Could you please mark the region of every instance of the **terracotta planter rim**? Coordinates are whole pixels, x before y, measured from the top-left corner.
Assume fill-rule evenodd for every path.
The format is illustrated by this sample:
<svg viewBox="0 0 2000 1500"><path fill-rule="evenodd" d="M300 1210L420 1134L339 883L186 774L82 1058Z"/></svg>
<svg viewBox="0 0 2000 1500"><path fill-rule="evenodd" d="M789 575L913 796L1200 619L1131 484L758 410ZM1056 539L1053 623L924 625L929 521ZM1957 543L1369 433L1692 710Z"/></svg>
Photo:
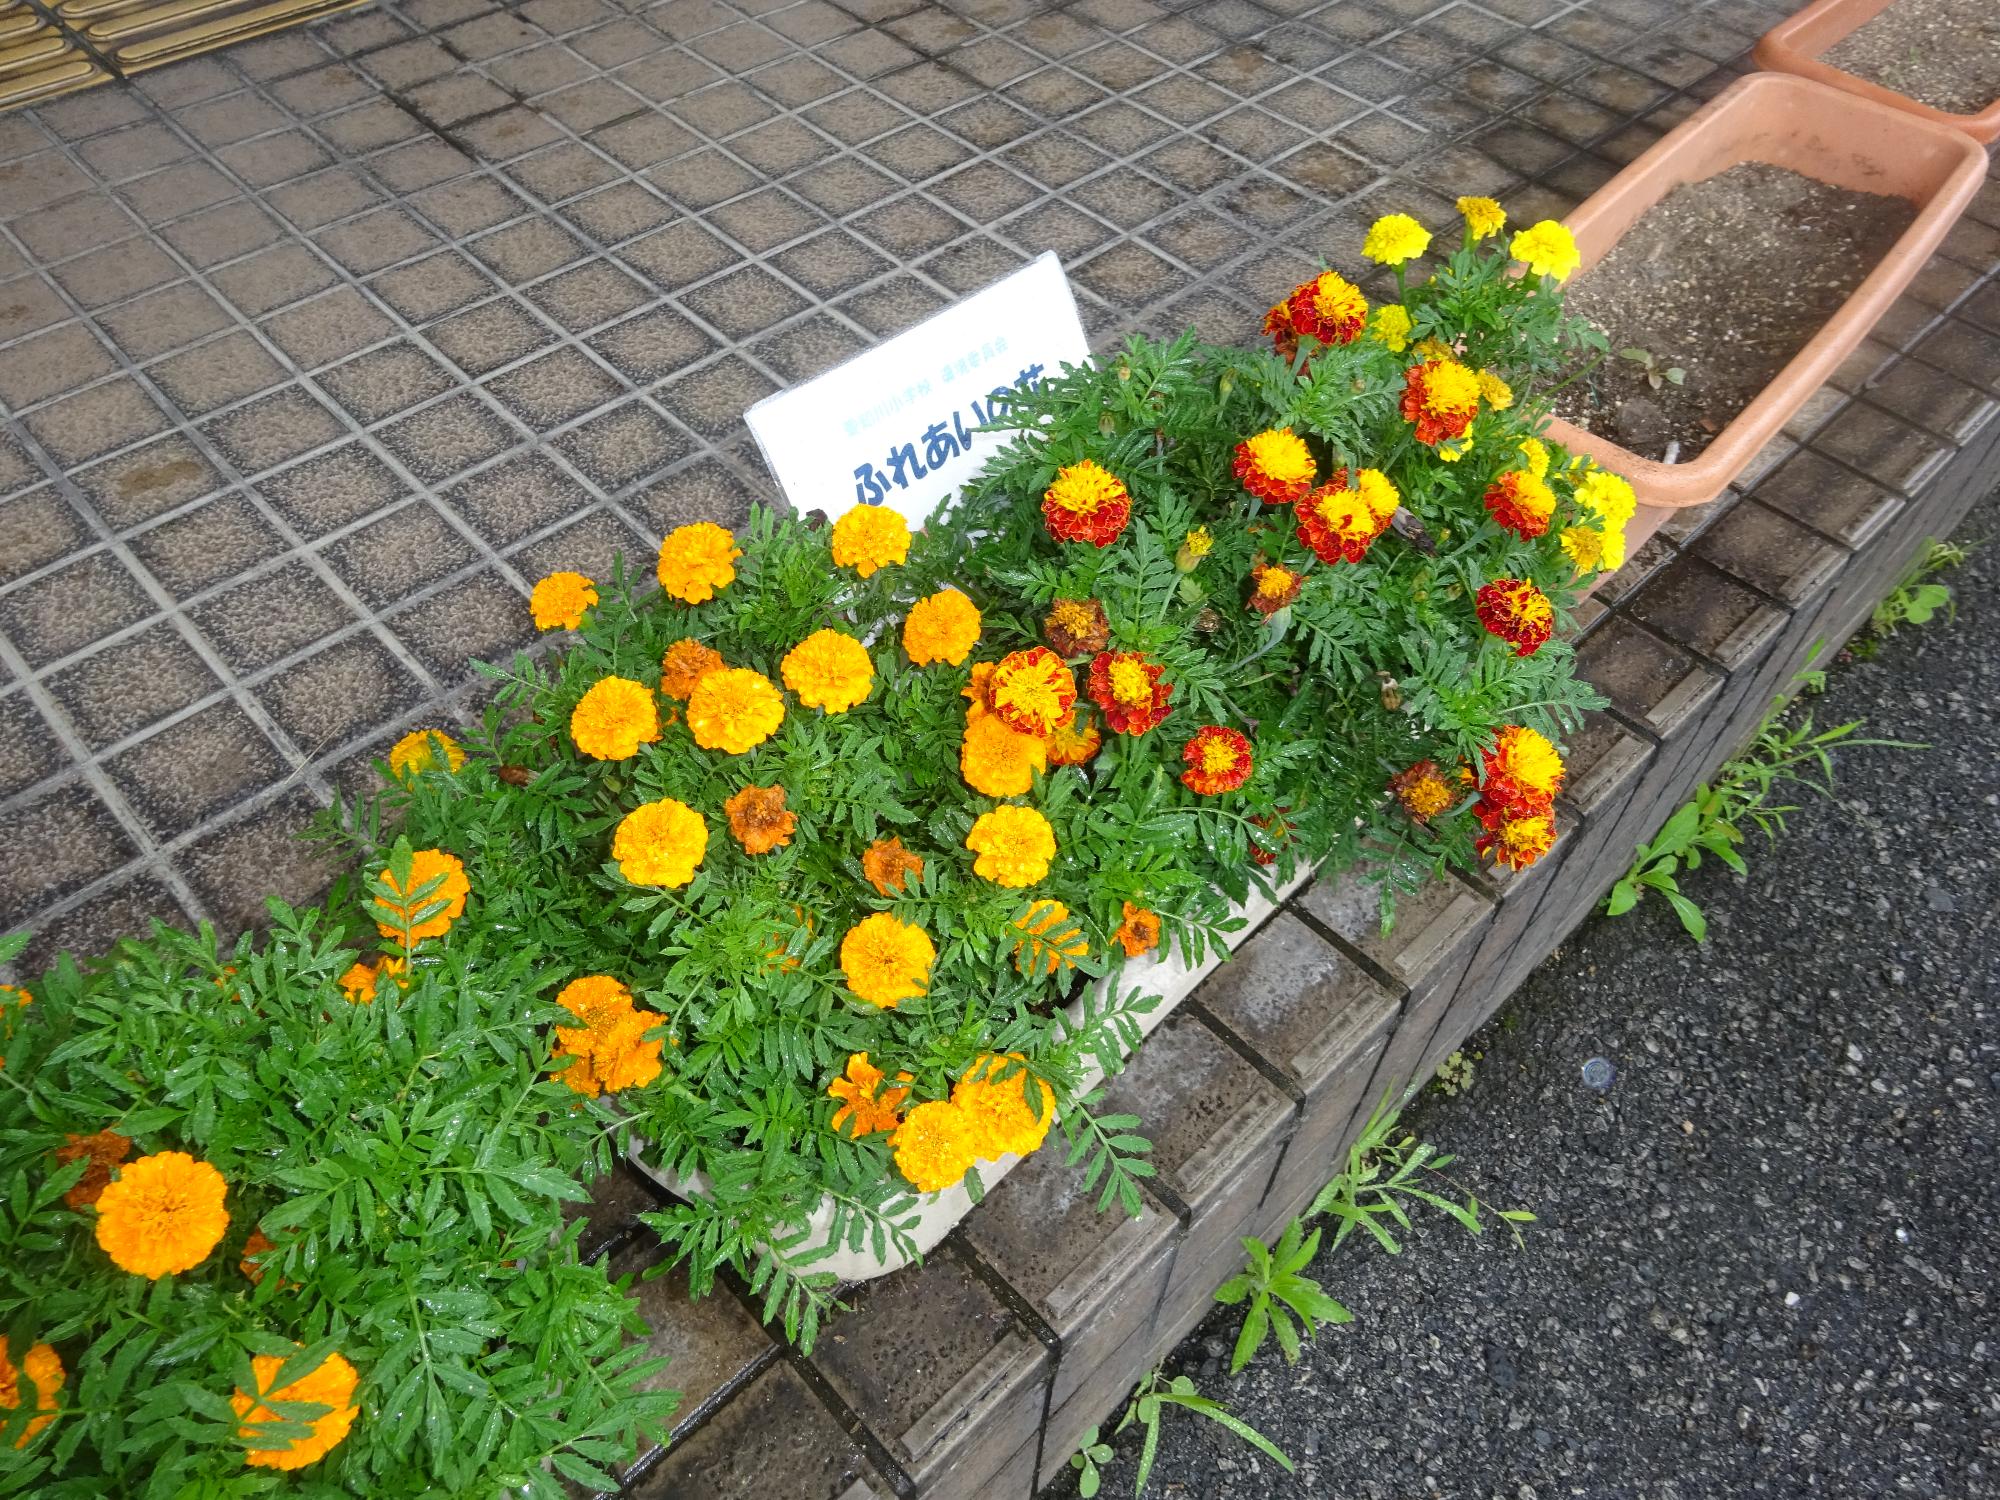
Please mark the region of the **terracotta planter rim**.
<svg viewBox="0 0 2000 1500"><path fill-rule="evenodd" d="M1761 67L1835 87L1864 100L1894 108L1939 125L1959 130L1983 144L2000 139L2000 97L1992 101L1983 109L1969 114L1943 110L1822 61L1824 52L1894 5L1899 0L1817 0L1771 29L1758 41L1752 56Z"/></svg>

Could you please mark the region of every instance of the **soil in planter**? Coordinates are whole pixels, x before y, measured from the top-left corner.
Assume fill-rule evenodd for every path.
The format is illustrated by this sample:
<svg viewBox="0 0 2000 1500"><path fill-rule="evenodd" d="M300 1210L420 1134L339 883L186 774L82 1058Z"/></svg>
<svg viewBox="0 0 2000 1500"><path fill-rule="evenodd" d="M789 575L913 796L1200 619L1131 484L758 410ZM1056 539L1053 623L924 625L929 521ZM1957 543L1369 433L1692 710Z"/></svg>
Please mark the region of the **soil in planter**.
<svg viewBox="0 0 2000 1500"><path fill-rule="evenodd" d="M1959 114L1978 114L2000 98L2000 13L1992 0L1899 0L1821 54L1820 61L1939 110Z"/></svg>
<svg viewBox="0 0 2000 1500"><path fill-rule="evenodd" d="M1643 214L1607 256L1569 286L1568 307L1604 331L1612 353L1555 396L1556 414L1585 429L1611 437L1641 457L1685 462L1698 455L1822 327L1914 220L1916 208L1906 199L1846 190L1767 163L1743 163L1705 181L1679 186ZM1647 353L1661 382L1655 388L1647 364L1620 351Z"/></svg>

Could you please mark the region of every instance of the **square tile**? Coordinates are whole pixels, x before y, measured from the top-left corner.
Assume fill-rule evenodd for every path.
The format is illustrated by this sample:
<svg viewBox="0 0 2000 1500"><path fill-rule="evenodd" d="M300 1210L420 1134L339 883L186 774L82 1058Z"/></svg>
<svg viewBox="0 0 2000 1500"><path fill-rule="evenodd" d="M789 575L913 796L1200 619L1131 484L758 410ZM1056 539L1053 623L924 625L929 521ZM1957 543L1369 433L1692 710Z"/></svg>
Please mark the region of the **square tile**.
<svg viewBox="0 0 2000 1500"><path fill-rule="evenodd" d="M183 415L194 419L269 388L285 379L288 371L248 332L240 330L170 357L151 367L148 374Z"/></svg>
<svg viewBox="0 0 2000 1500"><path fill-rule="evenodd" d="M879 338L887 338L912 326L948 305L949 298L909 274L900 274L853 295L839 304L841 310Z"/></svg>
<svg viewBox="0 0 2000 1500"><path fill-rule="evenodd" d="M47 687L86 744L96 752L192 705L221 688L220 681L170 622L164 621L108 650L99 651L47 679Z"/></svg>
<svg viewBox="0 0 2000 1500"><path fill-rule="evenodd" d="M303 244L292 242L279 244L215 270L210 277L215 287L243 314L255 318L332 286L338 279L337 273Z"/></svg>
<svg viewBox="0 0 2000 1500"><path fill-rule="evenodd" d="M236 492L211 501L133 537L130 544L136 559L177 599L185 599L285 552L288 546L245 495Z"/></svg>
<svg viewBox="0 0 2000 1500"><path fill-rule="evenodd" d="M364 215L318 234L315 241L332 258L358 278L436 249L440 241L411 216L399 209L385 208Z"/></svg>
<svg viewBox="0 0 2000 1500"><path fill-rule="evenodd" d="M602 245L611 246L658 228L676 216L673 207L637 181L624 181L568 203L562 210L562 218Z"/></svg>
<svg viewBox="0 0 2000 1500"><path fill-rule="evenodd" d="M203 161L190 161L131 181L118 188L119 195L149 224L159 225L232 198L239 192L238 186L220 171Z"/></svg>
<svg viewBox="0 0 2000 1500"><path fill-rule="evenodd" d="M157 434L172 424L168 417L133 377L122 376L42 406L22 420L30 433L64 468L75 467L101 455Z"/></svg>
<svg viewBox="0 0 2000 1500"><path fill-rule="evenodd" d="M619 174L617 166L578 142L565 140L512 162L505 169L506 175L528 193L544 203L557 203L616 180Z"/></svg>
<svg viewBox="0 0 2000 1500"><path fill-rule="evenodd" d="M591 348L636 386L648 385L711 354L719 346L714 338L674 307L656 307L598 332L587 341Z"/></svg>
<svg viewBox="0 0 2000 1500"><path fill-rule="evenodd" d="M49 283L39 276L25 276L0 284L0 340L12 340L71 318L71 310Z"/></svg>
<svg viewBox="0 0 2000 1500"><path fill-rule="evenodd" d="M247 478L334 441L347 430L338 418L303 388L295 384L255 400L205 424L202 431L233 466Z"/></svg>
<svg viewBox="0 0 2000 1500"><path fill-rule="evenodd" d="M797 384L814 377L869 348L870 340L822 310L757 342L750 350L761 362L773 368L790 383Z"/></svg>
<svg viewBox="0 0 2000 1500"><path fill-rule="evenodd" d="M101 192L82 195L18 220L14 229L32 256L45 265L129 239L143 228L113 195Z"/></svg>
<svg viewBox="0 0 2000 1500"><path fill-rule="evenodd" d="M116 359L83 322L69 322L19 343L0 347L0 403L16 412L118 369Z"/></svg>
<svg viewBox="0 0 2000 1500"><path fill-rule="evenodd" d="M267 899L275 895L296 906L308 906L323 898L336 870L322 848L298 837L319 807L304 788L296 788L193 842L175 861L225 938L269 921Z"/></svg>
<svg viewBox="0 0 2000 1500"><path fill-rule="evenodd" d="M0 698L0 798L11 798L40 781L70 767L73 761L26 691L18 690Z"/></svg>
<svg viewBox="0 0 2000 1500"><path fill-rule="evenodd" d="M704 148L649 168L645 176L658 190L687 212L697 213L756 188L760 183L755 174L713 148Z"/></svg>
<svg viewBox="0 0 2000 1500"><path fill-rule="evenodd" d="M572 332L581 333L630 312L654 298L650 289L608 259L596 259L542 282L523 293L553 321Z"/></svg>
<svg viewBox="0 0 2000 1500"><path fill-rule="evenodd" d="M301 130L290 129L263 138L223 148L216 153L216 159L243 183L253 189L271 188L309 175L331 165L334 159L318 142Z"/></svg>
<svg viewBox="0 0 2000 1500"><path fill-rule="evenodd" d="M727 439L741 428L743 414L750 406L777 390L774 383L739 357L733 354L678 378L657 394L662 406L696 432L711 439Z"/></svg>
<svg viewBox="0 0 2000 1500"><path fill-rule="evenodd" d="M766 188L717 207L707 215L708 220L739 245L753 254L763 254L778 246L816 232L827 224L827 216L782 189Z"/></svg>
<svg viewBox="0 0 2000 1500"><path fill-rule="evenodd" d="M299 230L309 233L382 202L384 194L360 173L347 167L337 167L269 189L263 195L265 201Z"/></svg>
<svg viewBox="0 0 2000 1500"><path fill-rule="evenodd" d="M539 578L561 570L577 571L594 578L610 578L621 558L629 576L643 575L653 548L605 505L583 515L556 532L525 545L511 555L510 560L523 577Z"/></svg>
<svg viewBox="0 0 2000 1500"><path fill-rule="evenodd" d="M633 495L627 506L661 536L680 525L706 519L733 531L747 522L751 505L759 498L769 498L747 483L734 469L714 457L705 457L655 481Z"/></svg>
<svg viewBox="0 0 2000 1500"><path fill-rule="evenodd" d="M288 774L289 766L267 737L237 703L223 700L171 725L107 762L106 772L156 839L168 840L279 782Z"/></svg>
<svg viewBox="0 0 2000 1500"><path fill-rule="evenodd" d="M808 304L805 298L759 266L749 265L680 295L681 302L691 311L732 340L741 341L803 310Z"/></svg>
<svg viewBox="0 0 2000 1500"><path fill-rule="evenodd" d="M0 814L0 897L0 919L11 931L28 924L35 915L111 873L138 854L137 846L94 792L80 781L72 781L56 790Z"/></svg>
<svg viewBox="0 0 2000 1500"><path fill-rule="evenodd" d="M503 662L532 643L537 634L524 595L490 568L444 586L386 622L440 683L452 687L477 676L474 661Z"/></svg>
<svg viewBox="0 0 2000 1500"><path fill-rule="evenodd" d="M524 199L503 184L486 177L475 177L436 186L413 196L411 205L425 217L452 235L469 235L507 222L529 212L529 206Z"/></svg>
<svg viewBox="0 0 2000 1500"><path fill-rule="evenodd" d="M594 496L543 452L533 451L499 462L457 483L439 497L439 503L467 523L496 548L508 547L568 516L581 514L597 503Z"/></svg>
<svg viewBox="0 0 2000 1500"><path fill-rule="evenodd" d="M587 252L583 243L547 219L532 218L471 241L466 248L504 280L517 285L550 273L579 259Z"/></svg>
<svg viewBox="0 0 2000 1500"><path fill-rule="evenodd" d="M486 381L486 388L531 431L547 432L597 406L604 405L625 393L625 385L576 348L564 346Z"/></svg>
<svg viewBox="0 0 2000 1500"><path fill-rule="evenodd" d="M478 553L430 504L420 501L400 508L332 544L323 552L330 566L364 602L378 608L391 604L475 561Z"/></svg>
<svg viewBox="0 0 2000 1500"><path fill-rule="evenodd" d="M681 431L642 402L634 400L591 419L556 438L553 445L590 480L609 494L688 455L693 446Z"/></svg>
<svg viewBox="0 0 2000 1500"><path fill-rule="evenodd" d="M148 121L94 137L79 147L77 153L93 173L108 183L116 183L185 159L193 154L194 148L164 124Z"/></svg>
<svg viewBox="0 0 2000 1500"><path fill-rule="evenodd" d="M257 700L308 757L318 758L353 740L375 732L414 710L429 697L424 686L375 635L365 632L350 635L303 659L256 689Z"/></svg>
<svg viewBox="0 0 2000 1500"><path fill-rule="evenodd" d="M477 377L557 342L557 336L519 304L503 297L450 317L429 330L430 341L465 373Z"/></svg>
<svg viewBox="0 0 2000 1500"><path fill-rule="evenodd" d="M397 340L319 374L315 382L361 424L372 425L450 391L456 383L452 372L409 340Z"/></svg>
<svg viewBox="0 0 2000 1500"><path fill-rule="evenodd" d="M266 320L262 326L268 337L293 360L300 371L316 369L390 336L395 330L394 322L354 287L340 286L324 295L294 306Z"/></svg>
<svg viewBox="0 0 2000 1500"><path fill-rule="evenodd" d="M115 531L122 531L220 488L224 480L188 437L177 433L91 467L73 476L74 482L105 523Z"/></svg>
<svg viewBox="0 0 2000 1500"><path fill-rule="evenodd" d="M487 274L457 250L447 250L381 273L369 280L367 287L411 324L420 325L431 322L493 293L497 285Z"/></svg>
<svg viewBox="0 0 2000 1500"><path fill-rule="evenodd" d="M436 485L505 450L519 440L518 432L469 392L462 392L395 421L378 432L379 440L426 484Z"/></svg>
<svg viewBox="0 0 2000 1500"><path fill-rule="evenodd" d="M248 198L231 201L177 222L163 231L163 236L185 258L202 270L277 243L286 231L260 204Z"/></svg>
<svg viewBox="0 0 2000 1500"><path fill-rule="evenodd" d="M695 149L700 143L698 137L675 120L662 114L650 112L590 131L590 141L631 170L641 170Z"/></svg>
<svg viewBox="0 0 2000 1500"><path fill-rule="evenodd" d="M93 309L124 300L181 278L181 271L171 257L148 240L139 240L98 249L59 264L50 274L84 308Z"/></svg>
<svg viewBox="0 0 2000 1500"><path fill-rule="evenodd" d="M256 576L220 592L190 610L190 619L230 669L242 677L255 673L308 646L351 626L357 619L352 609L302 560Z"/></svg>
<svg viewBox="0 0 2000 1500"><path fill-rule="evenodd" d="M618 253L619 259L640 271L658 289L670 291L690 284L739 261L736 251L705 227L692 220L682 220L623 246Z"/></svg>
<svg viewBox="0 0 2000 1500"><path fill-rule="evenodd" d="M319 537L397 502L408 492L403 482L387 464L359 441L352 441L259 480L255 487L295 531L307 538Z"/></svg>

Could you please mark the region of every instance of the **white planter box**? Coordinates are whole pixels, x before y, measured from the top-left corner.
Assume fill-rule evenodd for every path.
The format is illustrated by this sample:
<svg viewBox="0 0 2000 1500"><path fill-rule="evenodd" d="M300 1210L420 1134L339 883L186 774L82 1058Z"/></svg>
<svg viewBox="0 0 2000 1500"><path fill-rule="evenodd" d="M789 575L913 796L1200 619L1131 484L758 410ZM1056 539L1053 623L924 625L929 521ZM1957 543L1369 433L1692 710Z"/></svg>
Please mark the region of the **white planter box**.
<svg viewBox="0 0 2000 1500"><path fill-rule="evenodd" d="M1170 954L1128 961L1115 976L1122 994L1137 990L1158 995L1161 1003L1137 1019L1143 1035L1150 1035L1222 960L1224 955L1212 949L1202 963L1193 966ZM911 1233L917 1256L931 1251L975 1205L963 1184L936 1194L916 1194L917 1219ZM866 1249L856 1252L843 1247L811 1264L811 1271L830 1271L843 1281L869 1280L902 1268L911 1259L893 1251L880 1261ZM1278 904L1306 883L1314 872L1307 867L1276 892L1275 900L1253 893L1248 903L1231 905L1234 914L1244 919L1244 925L1223 940L1230 952L1241 945L1275 913ZM629 1156L636 1168L677 1196L687 1198L705 1194L708 1184L702 1173L687 1176L661 1169L647 1160L647 1142L634 1136ZM794 1256L825 1245L833 1214L833 1204L824 1201L807 1219L808 1238ZM979 1163L980 1178L989 1192L1021 1159L1010 1154L995 1162ZM1083 1092L1096 1087L1104 1075L1094 1067L1086 1076ZM1093 992L1101 996L1109 978L1094 983ZM1074 1019L1079 1002L1073 1002L1067 1013ZM1045 1144L1044 1149L1061 1149L1058 1144Z"/></svg>

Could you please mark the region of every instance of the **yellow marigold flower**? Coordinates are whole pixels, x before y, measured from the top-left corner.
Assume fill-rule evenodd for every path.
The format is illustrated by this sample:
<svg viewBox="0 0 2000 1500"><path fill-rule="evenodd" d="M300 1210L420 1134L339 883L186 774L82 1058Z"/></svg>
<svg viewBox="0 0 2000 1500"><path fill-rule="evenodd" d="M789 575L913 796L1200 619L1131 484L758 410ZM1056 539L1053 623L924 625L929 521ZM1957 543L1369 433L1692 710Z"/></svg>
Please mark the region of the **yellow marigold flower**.
<svg viewBox="0 0 2000 1500"><path fill-rule="evenodd" d="M978 856L973 867L976 875L1000 885L1015 888L1029 886L1044 878L1057 851L1053 828L1046 817L1036 809L1009 804L992 810L979 817L966 838L965 845Z"/></svg>
<svg viewBox="0 0 2000 1500"><path fill-rule="evenodd" d="M1371 321L1369 336L1395 353L1405 352L1414 321L1401 303L1388 303L1378 307Z"/></svg>
<svg viewBox="0 0 2000 1500"><path fill-rule="evenodd" d="M855 568L861 578L868 578L882 566L905 563L911 541L911 534L906 521L897 511L884 506L858 505L844 513L833 525L831 539L832 555L836 565Z"/></svg>
<svg viewBox="0 0 2000 1500"><path fill-rule="evenodd" d="M232 1408L242 1423L237 1435L246 1444L245 1465L290 1471L302 1468L323 1457L347 1437L360 1411L354 1400L359 1374L344 1356L334 1351L314 1370L277 1390L270 1387L286 1360L278 1355L257 1355L252 1360L255 1395L236 1389L231 1398ZM309 1404L330 1408L321 1415L308 1420L310 1435L286 1440L266 1439L261 1432L262 1425L284 1421L273 1407L286 1403ZM283 1446L264 1446L275 1440Z"/></svg>
<svg viewBox="0 0 2000 1500"><path fill-rule="evenodd" d="M896 1129L901 1122L900 1108L909 1095L908 1087L884 1087L883 1071L869 1062L867 1052L849 1055L844 1077L834 1079L827 1088L828 1096L843 1102L832 1117L831 1126L837 1132L843 1131L855 1137ZM898 1073L897 1084L908 1084L911 1080L910 1073Z"/></svg>
<svg viewBox="0 0 2000 1500"><path fill-rule="evenodd" d="M381 903L394 921L376 920L380 935L402 942L406 939L404 924L408 924L407 939L411 941L444 935L464 910L471 888L460 859L440 849L425 849L412 854L408 891L399 885L387 866L379 872L383 884L398 897L421 890L441 877L443 882L429 894L399 903L392 901ZM418 915L443 902L443 907L413 922Z"/></svg>
<svg viewBox="0 0 2000 1500"><path fill-rule="evenodd" d="M1577 524L1564 528L1557 537L1562 551L1572 562L1579 576L1599 572L1612 572L1622 565L1624 558L1623 531L1602 529L1584 524Z"/></svg>
<svg viewBox="0 0 2000 1500"><path fill-rule="evenodd" d="M635 754L640 745L658 740L661 733L656 695L641 683L612 675L592 684L571 714L570 735L580 753L602 760L622 760Z"/></svg>
<svg viewBox="0 0 2000 1500"><path fill-rule="evenodd" d="M58 1163L67 1164L85 1158L89 1163L83 1176L64 1193L65 1204L78 1212L96 1203L110 1180L112 1169L127 1159L133 1142L113 1129L84 1134L68 1133L65 1145L55 1151Z"/></svg>
<svg viewBox="0 0 2000 1500"><path fill-rule="evenodd" d="M215 1166L178 1151L144 1156L122 1167L117 1178L105 1187L97 1202L96 1242L122 1270L151 1279L187 1271L200 1264L223 1238L230 1220L224 1204L228 1184Z"/></svg>
<svg viewBox="0 0 2000 1500"><path fill-rule="evenodd" d="M1481 395L1490 409L1497 412L1509 409L1514 403L1514 394L1507 383L1489 370L1482 369L1477 372L1476 377Z"/></svg>
<svg viewBox="0 0 2000 1500"><path fill-rule="evenodd" d="M757 671L740 668L724 668L708 673L698 682L688 701L687 722L697 746L734 754L744 753L770 738L784 720L784 700L775 685Z"/></svg>
<svg viewBox="0 0 2000 1500"><path fill-rule="evenodd" d="M406 959L399 956L384 956L376 966L358 961L342 974L337 982L346 1000L354 1004L372 1004L381 978L388 977L394 979L400 989L407 989L410 981L406 976L408 967Z"/></svg>
<svg viewBox="0 0 2000 1500"><path fill-rule="evenodd" d="M989 682L987 699L990 710L1012 728L1043 738L1067 719L1076 701L1077 691L1072 669L1055 653L1041 646L1006 655L995 667Z"/></svg>
<svg viewBox="0 0 2000 1500"><path fill-rule="evenodd" d="M1114 936L1128 958L1136 958L1158 947L1161 936L1161 923L1157 914L1124 899L1121 903L1122 921Z"/></svg>
<svg viewBox="0 0 2000 1500"><path fill-rule="evenodd" d="M796 827L797 815L786 808L786 792L782 786L764 787L746 786L725 801L724 806L732 833L748 855L757 856L787 845Z"/></svg>
<svg viewBox="0 0 2000 1500"><path fill-rule="evenodd" d="M990 797L1020 796L1031 790L1035 774L1047 771L1049 740L1013 728L993 713L969 711L961 752L961 773L967 784L982 795Z"/></svg>
<svg viewBox="0 0 2000 1500"><path fill-rule="evenodd" d="M1453 346L1435 337L1428 337L1417 342L1414 347L1414 352L1423 360L1456 360L1457 352Z"/></svg>
<svg viewBox="0 0 2000 1500"><path fill-rule="evenodd" d="M899 1172L921 1192L940 1192L958 1184L975 1162L974 1122L965 1111L946 1101L928 1101L913 1108L889 1140Z"/></svg>
<svg viewBox="0 0 2000 1500"><path fill-rule="evenodd" d="M855 638L825 627L792 648L781 661L781 674L786 687L795 693L804 706L819 708L829 714L841 714L867 698L874 679L874 669L866 648Z"/></svg>
<svg viewBox="0 0 2000 1500"><path fill-rule="evenodd" d="M35 1411L50 1414L32 1417L14 1444L16 1449L26 1448L37 1434L51 1423L58 1408L57 1396L65 1381L65 1373L57 1352L48 1343L38 1343L30 1347L18 1370L10 1356L7 1337L0 1333L0 1409L11 1411L20 1408L22 1397L20 1382L24 1375L33 1390Z"/></svg>
<svg viewBox="0 0 2000 1500"><path fill-rule="evenodd" d="M953 666L961 664L980 638L983 623L980 611L964 593L954 588L946 588L915 602L905 620L902 637L904 648L913 664L920 667L941 662Z"/></svg>
<svg viewBox="0 0 2000 1500"><path fill-rule="evenodd" d="M710 831L703 815L678 800L667 798L645 803L627 813L617 826L611 851L622 876L632 884L678 888L689 883L704 859Z"/></svg>
<svg viewBox="0 0 2000 1500"><path fill-rule="evenodd" d="M704 521L680 526L666 536L659 551L657 570L658 581L669 596L684 603L697 604L711 600L716 592L732 583L737 575L732 563L743 554L730 532L715 523Z"/></svg>
<svg viewBox="0 0 2000 1500"><path fill-rule="evenodd" d="M568 1060L557 1075L572 1091L593 1098L604 1092L615 1092L652 1083L662 1071L662 1043L659 1039L645 1040L646 1032L661 1021L658 1013L637 1008L626 985L609 975L586 975L569 982L555 999L583 1024L573 1027L557 1025L554 1058Z"/></svg>
<svg viewBox="0 0 2000 1500"><path fill-rule="evenodd" d="M1536 275L1547 275L1559 282L1565 281L1580 266L1580 254L1571 233L1558 221L1544 220L1514 234L1509 246L1513 259L1525 262Z"/></svg>
<svg viewBox="0 0 2000 1500"><path fill-rule="evenodd" d="M1397 266L1424 254L1431 240L1431 233L1411 216L1398 213L1378 218L1368 231L1363 248L1363 256L1384 265Z"/></svg>
<svg viewBox="0 0 2000 1500"><path fill-rule="evenodd" d="M530 603L533 620L538 630L565 629L580 628L586 611L600 601L593 581L584 575L571 571L557 571L538 581L532 590Z"/></svg>
<svg viewBox="0 0 2000 1500"><path fill-rule="evenodd" d="M663 655L660 692L676 701L687 702L700 681L709 673L723 668L725 664L721 654L701 641L685 638L673 643Z"/></svg>
<svg viewBox="0 0 2000 1500"><path fill-rule="evenodd" d="M1493 198L1476 196L1462 196L1457 198L1455 206L1464 219L1472 240L1478 241L1497 234L1504 228L1507 217L1502 207Z"/></svg>
<svg viewBox="0 0 2000 1500"><path fill-rule="evenodd" d="M1072 924L1069 910L1063 902L1040 899L1032 903L1013 925L1024 934L1014 945L1014 960L1017 970L1025 975L1046 977L1075 965L1075 961L1088 955L1089 946L1081 931Z"/></svg>
<svg viewBox="0 0 2000 1500"><path fill-rule="evenodd" d="M1198 564L1213 549L1214 537L1206 525L1194 527L1187 532L1176 556L1176 568L1183 573L1192 572Z"/></svg>
<svg viewBox="0 0 2000 1500"><path fill-rule="evenodd" d="M1621 477L1608 471L1593 468L1576 487L1574 492L1576 501L1595 514L1608 527L1622 527L1633 518L1636 507L1636 496L1630 484Z"/></svg>
<svg viewBox="0 0 2000 1500"><path fill-rule="evenodd" d="M1400 493L1396 486L1382 470L1370 468L1358 470L1355 480L1355 488L1364 506L1379 525L1386 525L1400 507Z"/></svg>
<svg viewBox="0 0 2000 1500"><path fill-rule="evenodd" d="M1535 437L1523 438L1518 446L1528 472L1538 480L1545 480L1549 469L1550 455L1545 445Z"/></svg>
<svg viewBox="0 0 2000 1500"><path fill-rule="evenodd" d="M388 764L392 775L403 781L441 765L451 773L463 768L466 757L458 743L442 731L431 729L419 729L405 735L392 746L388 755Z"/></svg>
<svg viewBox="0 0 2000 1500"><path fill-rule="evenodd" d="M848 988L863 1001L884 1009L894 1008L903 1000L925 994L936 953L930 937L920 926L903 922L887 911L869 915L845 934L840 947L840 963Z"/></svg>
<svg viewBox="0 0 2000 1500"><path fill-rule="evenodd" d="M863 854L861 863L864 877L879 895L889 896L901 893L906 876L912 875L921 878L926 864L922 857L905 848L898 834L875 841Z"/></svg>
<svg viewBox="0 0 2000 1500"><path fill-rule="evenodd" d="M979 1157L993 1162L1008 1154L1026 1156L1041 1146L1055 1117L1055 1094L1046 1082L1017 1069L1011 1077L999 1077L1012 1064L1025 1064L1023 1054L1011 1053L1003 1057L989 1054L979 1057L953 1088L952 1103L969 1117L974 1150ZM1039 1095L1039 1109L1029 1107L1029 1094Z"/></svg>

